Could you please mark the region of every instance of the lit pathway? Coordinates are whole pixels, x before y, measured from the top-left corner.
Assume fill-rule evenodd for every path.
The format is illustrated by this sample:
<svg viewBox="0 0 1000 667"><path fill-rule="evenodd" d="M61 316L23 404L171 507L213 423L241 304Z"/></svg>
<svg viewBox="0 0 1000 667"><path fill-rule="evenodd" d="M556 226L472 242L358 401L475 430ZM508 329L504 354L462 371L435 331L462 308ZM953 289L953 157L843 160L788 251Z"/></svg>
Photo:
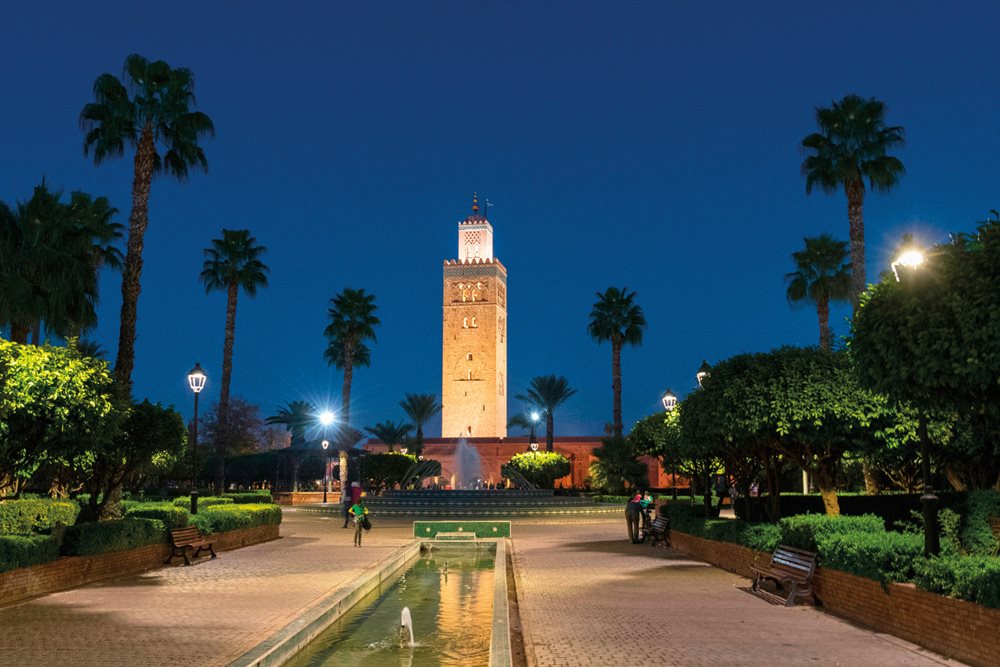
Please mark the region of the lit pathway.
<svg viewBox="0 0 1000 667"><path fill-rule="evenodd" d="M628 543L624 518L619 521L541 525L516 523L513 530L515 562L518 567L518 595L529 663L541 667L621 666L794 664L831 665L959 665L902 640L864 630L812 608L774 606L739 589L748 587L748 580L666 550Z"/></svg>
<svg viewBox="0 0 1000 667"><path fill-rule="evenodd" d="M412 528L399 523L396 527L374 526L361 549L353 548L353 529L341 529L342 523L286 511L281 529L282 539L220 554L217 560L204 560L188 568L181 565L62 592L0 610L0 666L54 665L91 666L225 665L294 619L298 613L354 576L367 565L408 541Z"/></svg>

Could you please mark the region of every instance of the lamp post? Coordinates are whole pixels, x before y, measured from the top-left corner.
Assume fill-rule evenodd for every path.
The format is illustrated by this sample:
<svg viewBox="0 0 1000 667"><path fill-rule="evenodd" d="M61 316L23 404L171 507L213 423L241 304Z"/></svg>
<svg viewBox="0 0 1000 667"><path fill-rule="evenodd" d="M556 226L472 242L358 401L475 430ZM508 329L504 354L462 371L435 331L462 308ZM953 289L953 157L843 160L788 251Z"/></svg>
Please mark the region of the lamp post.
<svg viewBox="0 0 1000 667"><path fill-rule="evenodd" d="M190 388L194 395L194 411L192 441L192 490L190 495L191 501L191 514L197 514L198 493L197 486L197 455L198 433L198 414L199 396L206 383L207 375L197 361L194 367L187 376Z"/></svg>
<svg viewBox="0 0 1000 667"><path fill-rule="evenodd" d="M711 462L709 458L706 458L706 469L704 499L704 511L706 519L711 516ZM696 378L699 388L703 388L704 382L711 374L711 368L705 359L696 373Z"/></svg>
<svg viewBox="0 0 1000 667"><path fill-rule="evenodd" d="M530 425L529 446L532 452L537 452L538 444L536 433L536 425L540 419L540 415L538 411L532 411L529 416L530 418Z"/></svg>
<svg viewBox="0 0 1000 667"><path fill-rule="evenodd" d="M324 469L324 478L323 501L325 505L328 501L329 479L330 463L328 449L330 444L329 440L324 439L321 443L324 453L325 464Z"/></svg>
<svg viewBox="0 0 1000 667"><path fill-rule="evenodd" d="M664 409L667 413L671 413L676 409L677 403L677 396L668 388L661 398ZM673 500L677 501L676 470L676 457L672 457L671 466L671 472L672 496Z"/></svg>
<svg viewBox="0 0 1000 667"><path fill-rule="evenodd" d="M927 416L925 411L920 409L918 420L918 435L920 443L922 463L922 478L923 493L920 499L922 508L924 535L924 547L925 555L938 555L940 551L940 529L938 511L939 498L934 494L931 482L930 457L930 440L927 427ZM921 249L912 245L903 249L891 265L896 281L900 282L899 266L910 269L916 269L925 263L925 255Z"/></svg>

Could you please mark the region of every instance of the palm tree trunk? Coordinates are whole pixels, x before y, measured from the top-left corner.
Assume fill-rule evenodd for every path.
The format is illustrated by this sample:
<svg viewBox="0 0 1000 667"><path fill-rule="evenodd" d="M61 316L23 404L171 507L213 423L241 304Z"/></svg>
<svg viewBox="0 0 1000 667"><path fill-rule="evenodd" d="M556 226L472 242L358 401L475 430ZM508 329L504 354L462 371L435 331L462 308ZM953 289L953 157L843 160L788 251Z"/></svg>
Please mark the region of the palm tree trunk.
<svg viewBox="0 0 1000 667"><path fill-rule="evenodd" d="M553 451L554 437L553 433L554 427L554 421L553 414L551 409L546 409L546 451L551 452Z"/></svg>
<svg viewBox="0 0 1000 667"><path fill-rule="evenodd" d="M416 432L414 446L415 451L414 453L419 456L422 452L423 444L423 438L422 423L417 422Z"/></svg>
<svg viewBox="0 0 1000 667"><path fill-rule="evenodd" d="M865 249L863 207L865 191L864 183L859 173L858 178L846 187L848 202L848 209L852 271L851 284L852 314L856 314L859 306L860 296L866 288Z"/></svg>
<svg viewBox="0 0 1000 667"><path fill-rule="evenodd" d="M825 296L817 301L817 309L820 335L819 342L821 349L829 352L831 348L832 338L829 323L829 301Z"/></svg>
<svg viewBox="0 0 1000 667"><path fill-rule="evenodd" d="M342 393L341 424L345 427L349 426L350 418L350 407L351 385L353 377L353 362L350 353L345 354L344 373L342 388ZM348 490L348 454L346 449L342 448L339 453L341 494Z"/></svg>
<svg viewBox="0 0 1000 667"><path fill-rule="evenodd" d="M20 344L27 344L30 327L29 325L15 322L11 322L10 329L11 341Z"/></svg>
<svg viewBox="0 0 1000 667"><path fill-rule="evenodd" d="M612 340L612 379L613 401L613 432L615 437L621 437L623 429L622 423L621 402L621 395L622 391L621 382L621 356L622 342L618 340Z"/></svg>
<svg viewBox="0 0 1000 667"><path fill-rule="evenodd" d="M132 207L129 218L129 231L122 277L122 299L119 340L115 368L115 379L119 396L127 399L131 396L131 376L134 366L137 311L137 304L141 288L142 255L144 243L144 235L148 225L148 203L154 163L155 147L152 129L148 123L143 129L134 159L134 176L132 188Z"/></svg>
<svg viewBox="0 0 1000 667"><path fill-rule="evenodd" d="M41 333L41 326L40 322L36 321L32 327L32 345L36 346L36 347L40 345Z"/></svg>
<svg viewBox="0 0 1000 667"><path fill-rule="evenodd" d="M228 431L228 414L232 369L232 362L235 332L235 322L239 287L235 280L228 284L226 321L224 339L223 364L218 411L219 431L216 441L216 488L218 495L225 492L225 468L228 443L230 439Z"/></svg>

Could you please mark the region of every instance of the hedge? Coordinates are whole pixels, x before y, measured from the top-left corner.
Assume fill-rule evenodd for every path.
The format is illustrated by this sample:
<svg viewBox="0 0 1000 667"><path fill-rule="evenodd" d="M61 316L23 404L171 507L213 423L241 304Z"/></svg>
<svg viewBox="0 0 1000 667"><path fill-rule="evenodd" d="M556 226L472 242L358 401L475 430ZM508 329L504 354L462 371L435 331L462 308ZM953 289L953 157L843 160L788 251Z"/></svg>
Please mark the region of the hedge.
<svg viewBox="0 0 1000 667"><path fill-rule="evenodd" d="M127 517L120 520L78 524L67 528L64 537L62 551L64 555L75 556L88 556L125 550L158 543L163 543L166 538L164 522L153 519Z"/></svg>
<svg viewBox="0 0 1000 667"><path fill-rule="evenodd" d="M162 522L166 530L185 527L189 524L189 514L187 510L169 502L148 502L144 503L132 502L126 502L124 505L126 517L132 517L158 520Z"/></svg>
<svg viewBox="0 0 1000 667"><path fill-rule="evenodd" d="M280 506L261 504L220 505L209 507L204 511L190 517L190 524L198 527L203 534L217 533L272 524L276 525L281 523L282 514Z"/></svg>
<svg viewBox="0 0 1000 667"><path fill-rule="evenodd" d="M884 583L913 581L914 573L914 561L922 556L924 547L923 535L903 533L886 532L876 533L852 532L828 534L821 539L819 546L820 556L819 563L822 567L839 570Z"/></svg>
<svg viewBox="0 0 1000 667"><path fill-rule="evenodd" d="M781 533L780 539L782 544L810 551L820 551L819 544L825 537L835 534L852 533L876 533L881 534L885 532L885 525L883 519L875 515L853 516L838 516L834 517L820 514L807 514L783 518L778 523Z"/></svg>
<svg viewBox="0 0 1000 667"><path fill-rule="evenodd" d="M7 534L24 535L36 532L46 532L59 523L66 525L73 525L81 508L75 502L45 499L0 500L0 535Z"/></svg>
<svg viewBox="0 0 1000 667"><path fill-rule="evenodd" d="M915 576L914 580L919 588L932 592L970 601L990 608L1000 608L1000 558L984 556L942 556L933 558L919 558L914 563Z"/></svg>
<svg viewBox="0 0 1000 667"><path fill-rule="evenodd" d="M232 499L235 504L275 504L270 492L271 491L263 490L262 491L234 493L226 493L221 497Z"/></svg>
<svg viewBox="0 0 1000 667"><path fill-rule="evenodd" d="M208 496L206 497L199 497L198 504L199 510L210 506L221 505L232 505L234 502L233 498L227 497ZM191 503L190 496L183 496L174 499L171 503L175 506L190 511L191 509Z"/></svg>
<svg viewBox="0 0 1000 667"><path fill-rule="evenodd" d="M50 562L59 557L59 547L56 538L49 535L0 535L0 572Z"/></svg>
<svg viewBox="0 0 1000 667"><path fill-rule="evenodd" d="M993 491L969 491L966 497L966 502L962 512L963 520L959 536L962 546L972 555L990 556L994 553L998 545L997 539L993 534L987 519L992 516L1000 516L1000 493Z"/></svg>

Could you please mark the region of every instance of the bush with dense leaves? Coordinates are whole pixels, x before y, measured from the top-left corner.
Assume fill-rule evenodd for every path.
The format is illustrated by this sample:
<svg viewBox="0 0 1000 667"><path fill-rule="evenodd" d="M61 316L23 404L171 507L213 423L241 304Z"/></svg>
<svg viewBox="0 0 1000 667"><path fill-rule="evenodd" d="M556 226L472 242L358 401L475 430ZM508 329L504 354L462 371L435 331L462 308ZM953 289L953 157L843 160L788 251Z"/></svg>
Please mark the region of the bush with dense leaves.
<svg viewBox="0 0 1000 667"><path fill-rule="evenodd" d="M183 508L169 502L146 502L124 501L123 505L125 512L125 516L158 520L162 522L167 530L185 527L189 522L189 512Z"/></svg>
<svg viewBox="0 0 1000 667"><path fill-rule="evenodd" d="M206 496L204 497L199 497L198 504L199 510L212 506L221 505L231 505L235 503L232 497ZM173 505L177 507L182 508L190 512L191 508L191 501L190 496L182 496L172 500Z"/></svg>
<svg viewBox="0 0 1000 667"><path fill-rule="evenodd" d="M190 524L197 526L203 534L218 533L227 531L251 528L262 525L280 524L282 516L281 508L277 505L255 504L240 504L238 505L217 505L208 508L204 511L190 517Z"/></svg>
<svg viewBox="0 0 1000 667"><path fill-rule="evenodd" d="M64 555L79 556L88 556L125 550L163 542L166 538L165 526L161 520L127 517L120 520L85 523L67 527L64 537L62 551Z"/></svg>
<svg viewBox="0 0 1000 667"><path fill-rule="evenodd" d="M671 529L700 537L739 544L755 550L772 552L779 542L780 530L777 525L764 523L750 523L738 520L718 519L704 519L704 505L691 505L689 501L668 502L665 506L667 515L671 520Z"/></svg>
<svg viewBox="0 0 1000 667"><path fill-rule="evenodd" d="M270 492L271 491L263 490L262 491L233 493L227 493L223 494L223 498L227 498L232 499L233 503L238 504L275 504ZM202 501L199 500L199 507Z"/></svg>
<svg viewBox="0 0 1000 667"><path fill-rule="evenodd" d="M630 498L629 496L617 495L598 495L593 497L598 503L620 504L626 504Z"/></svg>
<svg viewBox="0 0 1000 667"><path fill-rule="evenodd" d="M45 563L55 560L59 554L59 546L55 537L47 535L0 535L0 572Z"/></svg>
<svg viewBox="0 0 1000 667"><path fill-rule="evenodd" d="M7 534L28 534L36 532L46 532L57 524L70 525L74 524L81 507L74 502L45 499L25 499L21 500L8 500L0 501L0 535Z"/></svg>
<svg viewBox="0 0 1000 667"><path fill-rule="evenodd" d="M807 514L782 518L778 524L781 530L781 544L815 552L820 550L819 543L828 536L836 534L855 533L885 533L885 523L880 517L872 515L854 516L835 516Z"/></svg>
<svg viewBox="0 0 1000 667"><path fill-rule="evenodd" d="M967 494L962 525L959 537L963 547L969 554L986 556L994 553L998 545L997 539L994 535L988 522L989 517L1000 517L1000 494L995 491L971 491Z"/></svg>
<svg viewBox="0 0 1000 667"><path fill-rule="evenodd" d="M914 562L923 555L924 540L922 535L887 532L843 532L825 534L819 539L819 563L821 567L839 570L885 583L911 581L914 574L913 570Z"/></svg>
<svg viewBox="0 0 1000 667"><path fill-rule="evenodd" d="M921 589L973 602L991 608L1000 608L1000 558L984 556L941 556L932 558L921 558L914 562L915 575L914 580Z"/></svg>

